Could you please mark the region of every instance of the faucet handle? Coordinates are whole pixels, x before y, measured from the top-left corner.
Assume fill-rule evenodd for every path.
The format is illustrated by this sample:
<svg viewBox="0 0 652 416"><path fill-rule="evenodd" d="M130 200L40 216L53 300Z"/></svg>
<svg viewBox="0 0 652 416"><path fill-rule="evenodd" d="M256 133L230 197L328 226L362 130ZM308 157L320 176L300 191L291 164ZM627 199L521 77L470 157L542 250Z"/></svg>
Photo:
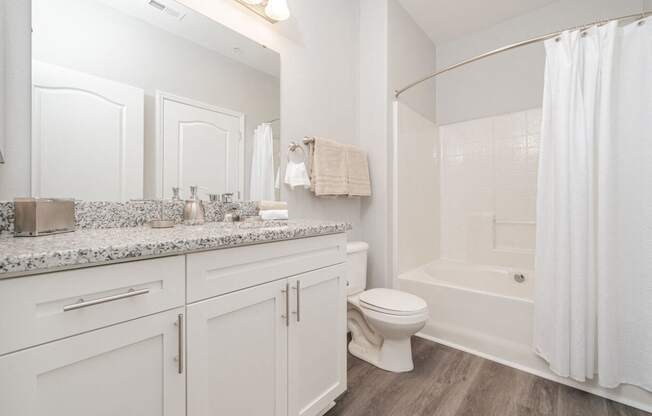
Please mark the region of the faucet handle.
<svg viewBox="0 0 652 416"><path fill-rule="evenodd" d="M175 200L180 200L180 188L178 187L173 187L172 190L172 199Z"/></svg>
<svg viewBox="0 0 652 416"><path fill-rule="evenodd" d="M190 199L192 200L196 200L198 197L198 191L199 187L196 185L192 186L190 186Z"/></svg>

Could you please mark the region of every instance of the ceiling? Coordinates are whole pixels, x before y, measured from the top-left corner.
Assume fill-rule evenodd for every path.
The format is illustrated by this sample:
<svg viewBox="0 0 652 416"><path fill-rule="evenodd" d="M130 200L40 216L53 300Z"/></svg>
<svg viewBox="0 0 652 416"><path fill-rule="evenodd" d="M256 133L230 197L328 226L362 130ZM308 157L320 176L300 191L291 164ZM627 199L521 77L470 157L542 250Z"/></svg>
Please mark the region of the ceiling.
<svg viewBox="0 0 652 416"><path fill-rule="evenodd" d="M141 20L201 46L275 77L280 77L280 58L279 54L214 21L209 18L190 9L173 0L95 0ZM167 7L162 12L151 4L157 4Z"/></svg>
<svg viewBox="0 0 652 416"><path fill-rule="evenodd" d="M501 22L552 3L558 0L398 0L401 4L435 44L445 43L467 34L480 31Z"/></svg>

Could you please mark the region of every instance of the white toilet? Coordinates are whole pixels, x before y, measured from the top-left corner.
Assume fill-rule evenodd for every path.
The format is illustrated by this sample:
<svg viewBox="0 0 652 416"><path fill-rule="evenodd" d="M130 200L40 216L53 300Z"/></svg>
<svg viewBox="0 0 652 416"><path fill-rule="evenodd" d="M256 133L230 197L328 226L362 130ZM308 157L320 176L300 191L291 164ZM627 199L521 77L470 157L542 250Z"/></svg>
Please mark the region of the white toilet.
<svg viewBox="0 0 652 416"><path fill-rule="evenodd" d="M368 244L364 242L349 242L347 246L348 261L347 266L348 296L348 309L347 314L348 328L353 336L348 348L351 354L378 367L391 372L407 372L414 368L411 349L410 337L423 328L429 316L426 301L414 295L391 289L376 289L366 290Z"/></svg>

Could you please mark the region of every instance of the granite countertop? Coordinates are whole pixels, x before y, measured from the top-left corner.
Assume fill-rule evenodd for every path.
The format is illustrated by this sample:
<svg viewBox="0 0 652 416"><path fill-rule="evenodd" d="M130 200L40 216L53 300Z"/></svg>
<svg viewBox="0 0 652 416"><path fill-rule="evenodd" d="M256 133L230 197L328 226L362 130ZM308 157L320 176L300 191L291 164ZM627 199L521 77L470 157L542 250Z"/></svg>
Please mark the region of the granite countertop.
<svg viewBox="0 0 652 416"><path fill-rule="evenodd" d="M291 221L255 223L250 224L240 223L234 224L218 222L197 226L178 225L170 229L153 229L146 227L103 229L86 229L70 233L31 238L27 237L15 238L9 235L0 237L0 279L56 270L92 266L109 262L122 261L133 259L183 254L191 252L240 246L346 232L350 227L348 223L308 220L289 220Z"/></svg>

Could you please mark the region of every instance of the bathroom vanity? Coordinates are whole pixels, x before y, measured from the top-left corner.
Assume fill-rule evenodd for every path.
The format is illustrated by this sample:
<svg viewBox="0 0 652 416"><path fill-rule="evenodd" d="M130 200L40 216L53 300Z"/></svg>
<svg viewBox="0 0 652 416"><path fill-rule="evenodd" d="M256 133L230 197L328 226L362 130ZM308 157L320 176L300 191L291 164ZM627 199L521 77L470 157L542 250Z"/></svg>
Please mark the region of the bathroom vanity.
<svg viewBox="0 0 652 416"><path fill-rule="evenodd" d="M145 228L94 229L36 239L0 237L0 414L26 416L47 414L53 416L87 415L230 415L318 415L346 390L346 279L344 273L347 224L290 220L286 225L248 227L236 224L213 223L198 227L179 226L168 231Z"/></svg>
<svg viewBox="0 0 652 416"><path fill-rule="evenodd" d="M280 200L281 151L280 54L175 1L89 0L24 0L7 9L6 20L21 31L10 45L32 45L14 52L6 64L15 88L30 96L31 113L21 103L28 97L18 94L7 102L28 124L29 137L15 133L6 147L17 148L29 143L29 150L4 154L3 179L17 178L0 191L0 416L192 416L319 415L346 389L346 285L344 273L347 223L296 221L227 224L223 221L235 212L250 219L258 214L255 201ZM75 232L34 238L14 238L15 210L11 201L18 197L74 199ZM191 186L190 202L205 201L193 226L180 225ZM168 230L142 226L154 220L177 226Z"/></svg>

